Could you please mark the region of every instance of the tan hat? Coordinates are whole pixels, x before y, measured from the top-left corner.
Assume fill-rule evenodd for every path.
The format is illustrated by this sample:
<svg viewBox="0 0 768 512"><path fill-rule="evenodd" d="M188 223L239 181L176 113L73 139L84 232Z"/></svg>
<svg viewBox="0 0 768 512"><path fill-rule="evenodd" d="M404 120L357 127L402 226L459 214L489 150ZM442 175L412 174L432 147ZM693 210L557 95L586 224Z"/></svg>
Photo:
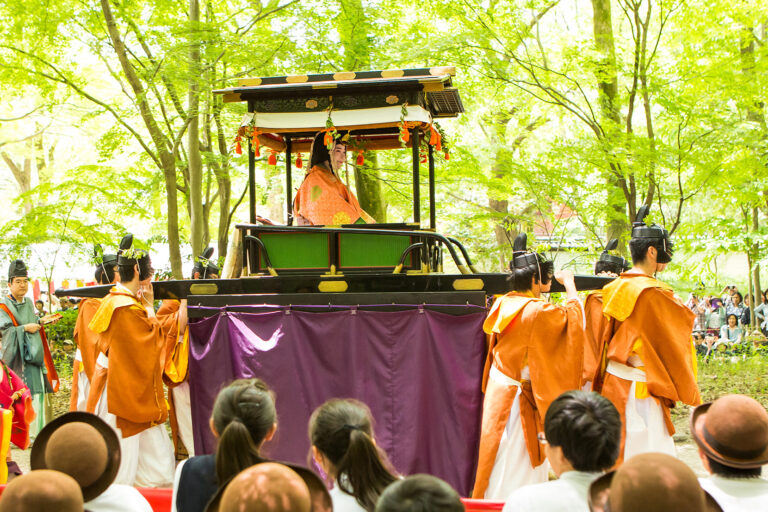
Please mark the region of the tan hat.
<svg viewBox="0 0 768 512"><path fill-rule="evenodd" d="M267 462L255 465L243 471L233 478L222 494L218 512L311 512L311 501L309 488L295 471L281 464Z"/></svg>
<svg viewBox="0 0 768 512"><path fill-rule="evenodd" d="M743 395L726 395L712 402L700 405L692 412L690 429L695 441L708 457L725 466L742 469L756 468L768 464L768 413L762 405L753 398Z"/></svg>
<svg viewBox="0 0 768 512"><path fill-rule="evenodd" d="M616 470L607 473L593 482L589 489L589 507L592 512L681 512L722 512L721 508L710 495L702 489L696 476L686 464L672 456L660 453L645 453L632 457Z"/></svg>
<svg viewBox="0 0 768 512"><path fill-rule="evenodd" d="M92 414L84 412L69 412L52 421L39 433L32 448L30 459L32 470L51 469L65 473L75 479L81 487L83 497L86 502L95 498L105 491L113 482L116 477L120 464L120 444L115 430L100 418Z"/></svg>
<svg viewBox="0 0 768 512"><path fill-rule="evenodd" d="M311 512L333 512L333 507L332 500L329 492L324 482L318 475L308 468L299 465L288 463L272 463L282 465L294 471L302 479L309 489L311 502ZM206 512L219 512L221 503L222 498L227 486L237 477L234 477L219 487L218 491L210 501L206 507Z"/></svg>
<svg viewBox="0 0 768 512"><path fill-rule="evenodd" d="M0 512L83 512L84 502L80 487L73 478L61 472L49 470L36 470L15 478L7 485L0 500Z"/></svg>

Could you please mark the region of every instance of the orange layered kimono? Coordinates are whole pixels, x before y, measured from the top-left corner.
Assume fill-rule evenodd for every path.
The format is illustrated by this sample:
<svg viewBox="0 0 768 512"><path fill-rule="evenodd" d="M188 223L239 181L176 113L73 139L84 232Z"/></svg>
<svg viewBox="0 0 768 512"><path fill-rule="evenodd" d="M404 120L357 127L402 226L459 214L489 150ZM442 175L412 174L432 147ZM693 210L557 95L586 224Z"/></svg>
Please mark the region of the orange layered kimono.
<svg viewBox="0 0 768 512"><path fill-rule="evenodd" d="M622 273L620 278L603 287L603 311L608 324L603 333L603 342L607 344L606 355L607 360L630 366L629 360L632 355L642 361L642 366L634 365L645 372L646 383L637 382L635 395L638 399L653 397L661 406L669 434L673 435L675 431L669 410L678 401L693 406L700 404L701 400L697 383L695 352L691 336L695 314L674 297L673 289L664 283L644 274ZM619 412L623 423L621 452L617 464L623 461L626 421L625 410L632 382L603 371L602 394L615 405Z"/></svg>
<svg viewBox="0 0 768 512"><path fill-rule="evenodd" d="M293 205L293 209L299 220L314 225L332 225L353 224L359 221L366 223L375 223L374 219L360 207L356 197L349 190L334 174L320 166L315 166L310 169L295 196Z"/></svg>
<svg viewBox="0 0 768 512"><path fill-rule="evenodd" d="M584 352L584 359L582 381L582 387L588 382L592 383L592 390L599 391L601 384L601 375L604 368L604 339L603 331L608 327L608 323L603 314L603 295L601 291L595 291L588 294L584 303L586 325L585 332L586 340Z"/></svg>
<svg viewBox="0 0 768 512"><path fill-rule="evenodd" d="M157 312L157 317L163 326L166 335L165 360L162 378L168 388L174 388L188 379L189 343L189 333L187 325L180 317L180 300L164 300ZM177 417L176 406L173 393L168 392L169 404L169 417L173 442L176 453L180 454L180 438ZM182 332L183 340L179 342L179 332Z"/></svg>
<svg viewBox="0 0 768 512"><path fill-rule="evenodd" d="M101 303L101 300L96 298L86 298L81 301L78 310L78 314L74 330L74 340L77 347L80 351L82 362L76 360L73 365L73 376L71 390L70 407L70 411L77 411L78 383L77 375L80 371L84 371L90 383L92 381L98 355L97 339L97 335L90 330L88 326L94 315Z"/></svg>
<svg viewBox="0 0 768 512"><path fill-rule="evenodd" d="M554 305L528 294L512 292L496 300L484 324L484 331L491 337L483 382L484 400L478 465L472 497L483 499L485 494L504 430L517 392L521 389L520 415L531 465L535 468L545 461L544 451L536 436L543 430L543 419L550 403L562 393L580 386L585 343L582 307L577 300L568 301L564 306ZM488 378L492 365L505 376L521 383L521 388L507 386ZM522 380L523 369L528 366L531 380Z"/></svg>
<svg viewBox="0 0 768 512"><path fill-rule="evenodd" d="M115 287L103 301L90 323L90 329L98 334L99 351L106 354L109 362L106 375L107 402L109 413L116 415L116 426L121 429L124 438L137 434L148 428L165 422L168 414L162 381L162 372L165 352L165 334L158 319L150 317L134 295Z"/></svg>

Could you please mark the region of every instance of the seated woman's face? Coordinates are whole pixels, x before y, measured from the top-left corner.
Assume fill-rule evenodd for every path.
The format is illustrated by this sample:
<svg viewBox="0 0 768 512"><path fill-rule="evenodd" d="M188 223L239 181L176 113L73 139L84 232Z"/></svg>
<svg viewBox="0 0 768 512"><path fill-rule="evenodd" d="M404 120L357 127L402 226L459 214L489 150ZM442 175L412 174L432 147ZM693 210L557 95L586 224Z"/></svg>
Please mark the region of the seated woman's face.
<svg viewBox="0 0 768 512"><path fill-rule="evenodd" d="M729 328L730 327L735 327L736 325L736 318L733 316L729 316L728 321Z"/></svg>
<svg viewBox="0 0 768 512"><path fill-rule="evenodd" d="M340 169L346 160L346 152L347 148L346 145L340 143L336 143L330 155L331 157L331 164L334 171Z"/></svg>

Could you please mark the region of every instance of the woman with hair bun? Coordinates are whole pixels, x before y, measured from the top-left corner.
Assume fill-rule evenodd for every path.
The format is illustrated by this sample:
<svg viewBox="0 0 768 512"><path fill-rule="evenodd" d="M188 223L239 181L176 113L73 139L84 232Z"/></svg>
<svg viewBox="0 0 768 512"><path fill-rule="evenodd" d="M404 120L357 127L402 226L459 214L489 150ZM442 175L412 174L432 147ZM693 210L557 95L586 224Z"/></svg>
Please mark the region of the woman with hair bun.
<svg viewBox="0 0 768 512"><path fill-rule="evenodd" d="M309 435L312 446L312 455L315 461L333 481L334 487L331 491L334 512L372 512L381 493L388 485L398 479L384 453L378 449L373 437L372 417L369 408L362 402L352 399L333 399L326 402L315 410L310 418Z"/></svg>
<svg viewBox="0 0 768 512"><path fill-rule="evenodd" d="M234 381L222 390L217 396L210 421L210 426L218 441L215 455L204 455L192 457L178 465L174 481L172 507L172 512L203 512L207 504L221 486L243 470L255 464L267 461L260 453L263 443L272 439L277 427L277 417L273 393L261 379L240 379Z"/></svg>

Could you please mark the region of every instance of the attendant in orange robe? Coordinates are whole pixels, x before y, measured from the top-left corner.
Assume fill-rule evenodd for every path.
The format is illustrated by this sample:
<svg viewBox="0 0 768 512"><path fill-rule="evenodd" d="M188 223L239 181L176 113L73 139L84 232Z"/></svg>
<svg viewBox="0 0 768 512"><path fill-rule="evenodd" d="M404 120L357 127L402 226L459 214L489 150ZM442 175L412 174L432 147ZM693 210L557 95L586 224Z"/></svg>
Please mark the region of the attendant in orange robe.
<svg viewBox="0 0 768 512"><path fill-rule="evenodd" d="M299 225L335 225L365 223L375 223L374 219L360 207L356 197L339 179L337 173L346 160L348 134L335 138L330 153L324 141L327 133L321 132L314 137L310 161L310 168L294 199L293 210Z"/></svg>
<svg viewBox="0 0 768 512"><path fill-rule="evenodd" d="M587 342L585 346L584 361L584 368L582 380L582 390L587 391L599 391L601 386L600 377L601 373L604 368L604 353L603 332L608 324L603 314L603 296L601 290L596 290L588 293L584 303L586 322L586 334ZM611 239L595 264L595 275L610 277L616 277L631 267L623 257L608 253L618 248L618 239Z"/></svg>
<svg viewBox="0 0 768 512"><path fill-rule="evenodd" d="M73 366L73 374L70 403L70 411L86 411L87 401L99 351L97 347L97 335L87 327L101 303L101 299L95 298L85 298L80 303L73 336L77 349ZM101 261L97 266L95 272L95 280L99 285L115 284L118 278L117 265L117 255L107 254L100 257ZM101 417L105 419L104 413Z"/></svg>
<svg viewBox="0 0 768 512"><path fill-rule="evenodd" d="M188 368L189 350L189 336L186 300L164 300L157 312L157 317L163 325L166 336L165 361L163 375L163 380L169 390L168 394L171 432L177 460L183 457L182 445L189 457L195 456ZM210 247L196 260L192 273L192 279L218 279L220 270L218 266L211 258L214 250Z"/></svg>
<svg viewBox="0 0 768 512"><path fill-rule="evenodd" d="M168 416L162 380L162 372L165 355L165 335L153 307L154 296L151 281L153 271L148 253L132 248L132 235L127 235L121 243L118 264L120 281L102 301L89 326L92 331L98 334L99 364L106 369L106 399L108 412L115 417L110 423L120 432L122 457L116 483L148 487L169 487L173 480L175 463L172 444L165 430L165 422Z"/></svg>
<svg viewBox="0 0 768 512"><path fill-rule="evenodd" d="M473 493L474 498L503 500L513 491L522 486L546 481L548 474L544 451L537 437L543 430L543 419L550 403L563 392L580 387L585 340L584 331L584 313L576 291L572 273L565 271L554 272L554 277L566 287L567 301L563 306L547 303L540 295L550 290L553 265L539 254L525 252L526 241L524 233L515 240L515 251L511 265L514 291L496 300L484 325L485 332L490 335L490 347L484 375L484 398L478 466Z"/></svg>
<svg viewBox="0 0 768 512"><path fill-rule="evenodd" d="M629 246L634 267L603 288L603 311L607 318L608 326L604 332L604 341L607 345L607 365L604 373L601 393L613 402L621 416L623 424L622 452L618 463L639 453L655 451L675 455L675 450L672 436L675 432L669 410L679 401L689 405L699 405L700 399L696 376L695 351L691 336L694 319L694 313L678 300L669 286L653 277L657 271L663 271L672 256L672 245L666 230L656 225L648 226L643 222L648 207L642 207L634 226Z"/></svg>

